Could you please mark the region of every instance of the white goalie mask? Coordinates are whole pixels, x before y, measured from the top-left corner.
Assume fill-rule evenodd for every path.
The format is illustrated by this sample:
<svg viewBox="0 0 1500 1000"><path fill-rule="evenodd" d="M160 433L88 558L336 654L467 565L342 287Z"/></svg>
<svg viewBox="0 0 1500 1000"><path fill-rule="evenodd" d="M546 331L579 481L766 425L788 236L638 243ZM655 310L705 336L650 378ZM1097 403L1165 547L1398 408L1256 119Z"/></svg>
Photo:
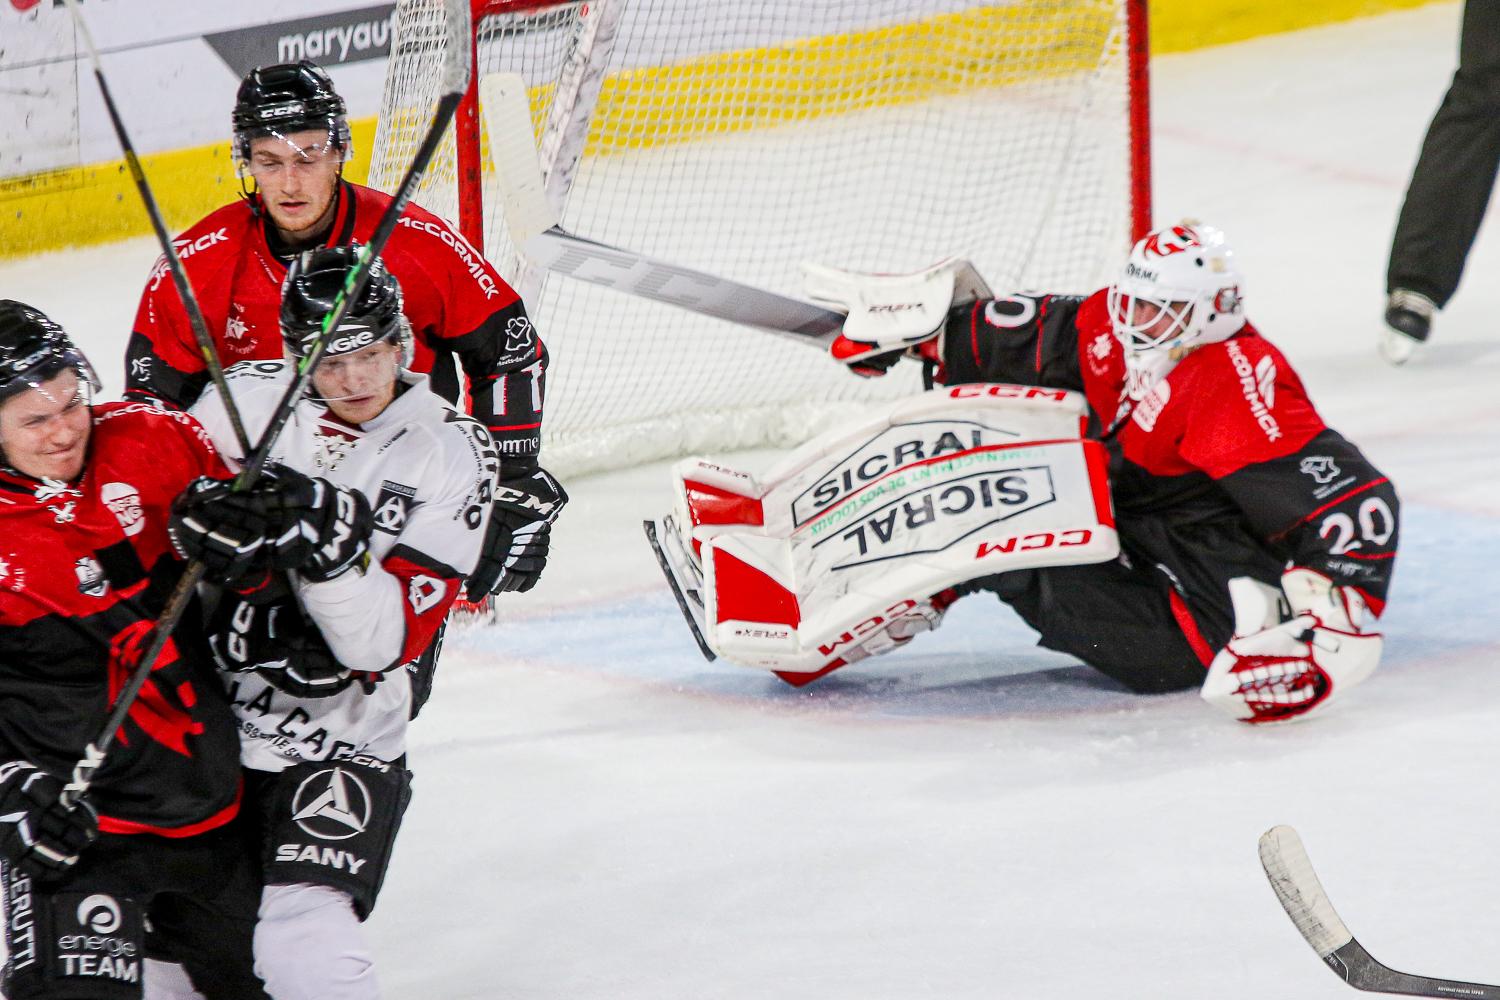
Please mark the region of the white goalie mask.
<svg viewBox="0 0 1500 1000"><path fill-rule="evenodd" d="M1108 306L1114 335L1124 346L1127 371L1127 394L1139 400L1184 357L1197 346L1225 340L1243 328L1245 321L1242 293L1243 282L1232 252L1222 232L1210 226L1184 223L1150 233L1133 247L1120 278L1108 290Z"/></svg>

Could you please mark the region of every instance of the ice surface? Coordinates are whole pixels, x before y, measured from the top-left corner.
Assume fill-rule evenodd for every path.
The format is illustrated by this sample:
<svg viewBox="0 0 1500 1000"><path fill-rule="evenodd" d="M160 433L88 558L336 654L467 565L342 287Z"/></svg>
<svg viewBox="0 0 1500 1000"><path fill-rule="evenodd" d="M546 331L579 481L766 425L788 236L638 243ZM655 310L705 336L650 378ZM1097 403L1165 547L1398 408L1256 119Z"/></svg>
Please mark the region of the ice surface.
<svg viewBox="0 0 1500 1000"><path fill-rule="evenodd" d="M1400 371L1376 357L1386 251L1410 166L1454 64L1459 7L1445 4L1154 61L1158 222L1192 215L1225 227L1242 255L1251 319L1294 360L1328 421L1357 441L1400 488L1407 513L1381 671L1321 720L1257 731L1220 717L1191 693L1135 698L1059 655L1039 651L1013 614L982 595L959 604L940 633L796 692L760 672L701 660L642 539L638 523L670 503L664 465L574 481L545 580L532 594L505 598L500 625L450 634L434 698L413 732L416 792L371 930L388 996L434 998L817 998L1307 1000L1350 995L1300 940L1264 882L1255 839L1277 822L1299 828L1333 901L1356 935L1386 964L1426 975L1500 982L1496 770L1500 757L1500 329L1500 241L1483 235L1457 299L1438 318L1430 350ZM116 392L125 331L156 248L148 240L0 265L0 295L32 300L84 340Z"/></svg>

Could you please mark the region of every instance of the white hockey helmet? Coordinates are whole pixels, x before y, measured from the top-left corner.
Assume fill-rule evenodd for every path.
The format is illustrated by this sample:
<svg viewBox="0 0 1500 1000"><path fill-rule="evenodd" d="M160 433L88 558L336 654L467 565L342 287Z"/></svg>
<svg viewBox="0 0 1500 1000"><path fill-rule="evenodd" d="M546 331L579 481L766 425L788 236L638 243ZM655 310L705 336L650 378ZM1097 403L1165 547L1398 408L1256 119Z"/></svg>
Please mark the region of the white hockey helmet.
<svg viewBox="0 0 1500 1000"><path fill-rule="evenodd" d="M1159 377L1193 347L1225 340L1243 328L1245 321L1242 293L1243 281L1230 246L1220 230L1202 224L1186 222L1150 233L1134 245L1121 276L1108 290L1108 304L1114 335L1123 343L1128 365Z"/></svg>

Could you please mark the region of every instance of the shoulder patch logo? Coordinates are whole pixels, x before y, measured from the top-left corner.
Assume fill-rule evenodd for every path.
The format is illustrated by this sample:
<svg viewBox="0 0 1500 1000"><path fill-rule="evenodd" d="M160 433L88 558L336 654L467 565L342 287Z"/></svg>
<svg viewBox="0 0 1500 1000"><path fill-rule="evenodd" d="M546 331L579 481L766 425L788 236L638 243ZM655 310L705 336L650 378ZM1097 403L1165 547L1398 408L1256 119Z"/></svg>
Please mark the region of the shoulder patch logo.
<svg viewBox="0 0 1500 1000"><path fill-rule="evenodd" d="M102 485L100 489L100 498L105 505L115 516L127 536L134 536L139 534L146 525L139 492L133 485L121 482L111 482Z"/></svg>
<svg viewBox="0 0 1500 1000"><path fill-rule="evenodd" d="M420 504L415 498L417 492L416 488L388 480L384 480L375 504L373 516L376 529L396 536L401 532L411 514Z"/></svg>
<svg viewBox="0 0 1500 1000"><path fill-rule="evenodd" d="M513 317L506 322L504 351L508 353L528 351L532 349L534 342L534 329L528 319L524 317Z"/></svg>
<svg viewBox="0 0 1500 1000"><path fill-rule="evenodd" d="M1331 481L1339 475L1341 470L1330 456L1309 456L1303 458L1299 465L1299 472L1311 476L1317 484L1325 484Z"/></svg>

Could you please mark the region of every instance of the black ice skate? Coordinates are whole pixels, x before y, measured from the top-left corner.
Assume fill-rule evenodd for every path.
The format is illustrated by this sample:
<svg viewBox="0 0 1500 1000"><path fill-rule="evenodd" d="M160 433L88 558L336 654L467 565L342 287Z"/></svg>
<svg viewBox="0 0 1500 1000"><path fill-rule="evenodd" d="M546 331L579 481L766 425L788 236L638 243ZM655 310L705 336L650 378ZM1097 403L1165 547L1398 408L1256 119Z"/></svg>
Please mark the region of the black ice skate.
<svg viewBox="0 0 1500 1000"><path fill-rule="evenodd" d="M1427 339L1430 333L1432 316L1436 308L1434 302L1425 295L1405 289L1396 289L1390 294L1385 313L1386 329L1382 332L1381 353L1391 364L1404 364Z"/></svg>

